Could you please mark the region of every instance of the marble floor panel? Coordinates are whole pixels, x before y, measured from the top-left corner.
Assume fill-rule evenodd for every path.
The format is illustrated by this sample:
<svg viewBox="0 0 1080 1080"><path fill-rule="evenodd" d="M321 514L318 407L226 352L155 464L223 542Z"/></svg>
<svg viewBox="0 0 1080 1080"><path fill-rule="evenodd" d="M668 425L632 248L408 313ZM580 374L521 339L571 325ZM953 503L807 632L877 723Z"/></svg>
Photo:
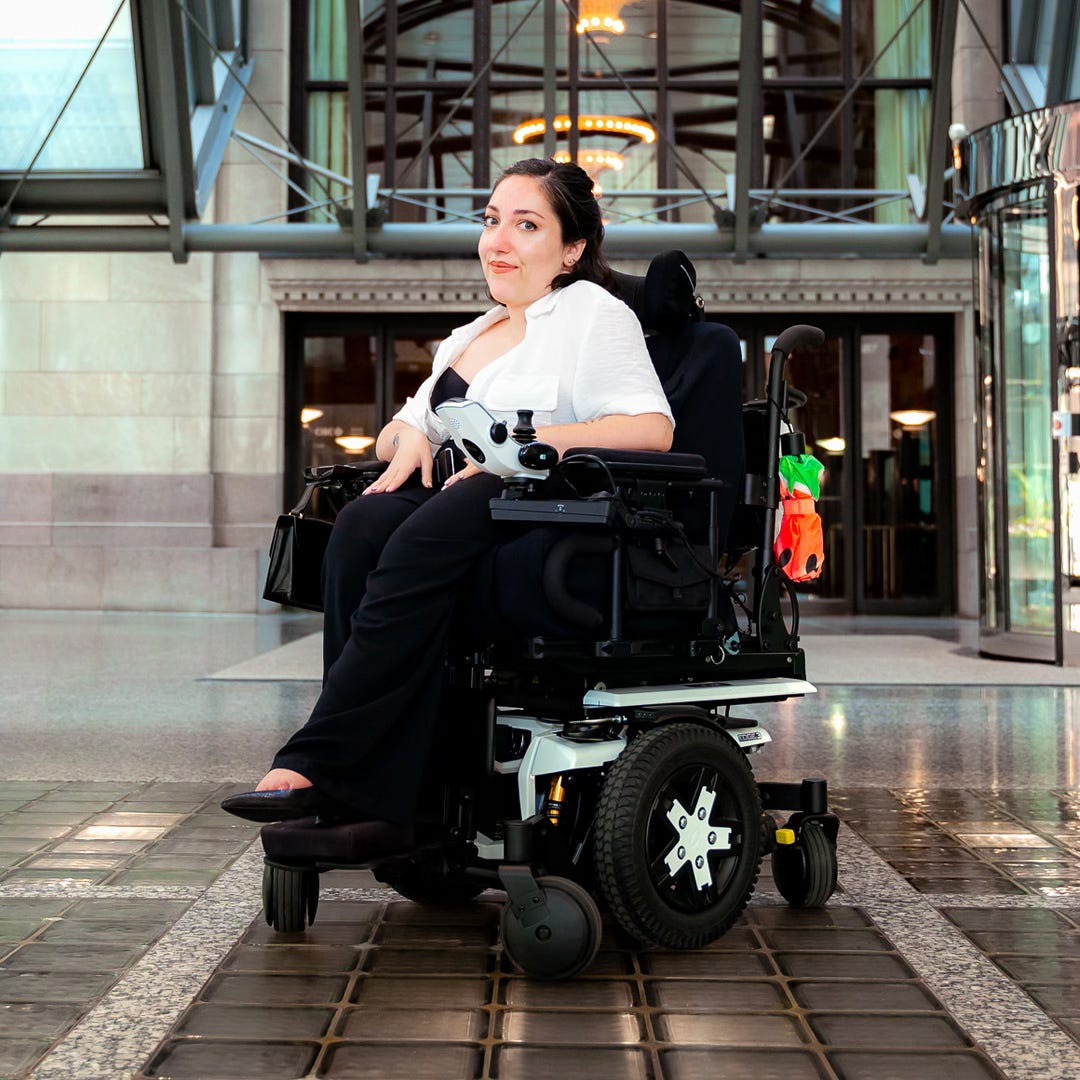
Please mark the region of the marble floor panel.
<svg viewBox="0 0 1080 1080"><path fill-rule="evenodd" d="M510 966L498 940L498 893L450 910L419 907L357 872L326 875L316 923L302 934L278 935L262 919L257 828L220 812L221 795L258 778L277 744L302 720L315 688L300 681L226 683L205 677L310 634L311 618L2 612L0 630L3 756L0 791L0 1078L438 1077L529 1078L564 1073L596 1077L857 1080L1076 1080L1080 1066L1080 689L1068 686L828 686L806 699L745 710L767 726L775 741L752 760L759 780L828 776L832 806L841 819L839 891L822 911L784 905L765 867L756 895L735 928L705 950L677 953L639 947L608 921L598 960L572 983L546 984L525 979ZM945 622L917 626L929 649L962 643L968 628ZM909 632L886 621L864 626L875 638ZM846 644L864 629L846 620L835 628Z"/></svg>

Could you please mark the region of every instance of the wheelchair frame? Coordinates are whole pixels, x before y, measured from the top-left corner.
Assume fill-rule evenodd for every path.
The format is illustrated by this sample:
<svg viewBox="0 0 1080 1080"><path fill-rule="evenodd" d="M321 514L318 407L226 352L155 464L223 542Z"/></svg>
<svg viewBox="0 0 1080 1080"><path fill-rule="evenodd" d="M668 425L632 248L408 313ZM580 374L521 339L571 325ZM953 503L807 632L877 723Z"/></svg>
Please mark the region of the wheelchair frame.
<svg viewBox="0 0 1080 1080"><path fill-rule="evenodd" d="M466 900L488 887L503 888L509 898L502 917L503 948L522 971L537 978L567 978L587 967L599 947L602 920L588 888L598 889L621 927L642 942L678 948L697 947L725 932L749 901L763 856L772 855L774 881L784 898L798 906L820 906L835 889L837 818L829 813L826 780L755 783L747 759L772 740L756 721L730 716L732 705L776 701L817 692L805 677L805 658L798 644L798 599L773 558L781 421L787 407L786 358L795 347L821 342L819 329L796 325L780 335L773 348L766 401L764 475L748 475L742 501L757 531L748 626L733 636L722 627L723 585L715 572L709 579L709 605L698 636L685 639L627 637L624 631L623 560L627 537L667 529L661 508L670 490L708 492L710 567L720 562L718 507L722 482L703 478L704 469L681 455L587 451L613 489L583 500L552 499L533 481L513 481L491 505L493 518L537 524L590 524L614 531L609 632L602 640L554 641L531 639L524 650L492 650L448 664L443 710L474 725L485 747L481 764L436 754L442 783L425 784L432 827L414 850L373 864L375 875L409 898L427 902ZM333 823L305 821L265 829L264 913L278 931L297 932L316 915L319 871L353 865L297 857L307 829L332 830ZM362 466L331 466L307 471L308 480L338 493L367 486L375 472ZM782 616L784 590L792 607L790 626ZM781 826L771 811L791 813Z"/></svg>

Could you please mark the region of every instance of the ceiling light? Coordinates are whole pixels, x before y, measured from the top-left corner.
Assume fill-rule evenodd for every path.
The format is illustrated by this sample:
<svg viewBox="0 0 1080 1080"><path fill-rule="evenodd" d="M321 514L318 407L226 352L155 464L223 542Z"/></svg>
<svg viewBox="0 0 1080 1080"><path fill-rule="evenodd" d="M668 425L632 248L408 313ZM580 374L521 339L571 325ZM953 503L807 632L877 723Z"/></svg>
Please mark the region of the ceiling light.
<svg viewBox="0 0 1080 1080"><path fill-rule="evenodd" d="M889 418L907 428L919 428L936 419L936 412L929 410L909 409L890 412Z"/></svg>
<svg viewBox="0 0 1080 1080"><path fill-rule="evenodd" d="M625 23L619 16L621 5L614 0L579 0L579 19L576 25L576 32L580 35L590 34L617 35L624 33L626 28Z"/></svg>
<svg viewBox="0 0 1080 1080"><path fill-rule="evenodd" d="M846 440L841 437L830 437L816 440L814 444L828 454L837 455L843 454L846 448Z"/></svg>
<svg viewBox="0 0 1080 1080"><path fill-rule="evenodd" d="M360 453L372 446L376 441L374 437L366 436L340 436L334 439L336 444L342 447L349 453Z"/></svg>
<svg viewBox="0 0 1080 1080"><path fill-rule="evenodd" d="M320 409L311 407L302 408L300 416L302 425L306 425L319 418L324 415L324 411Z"/></svg>

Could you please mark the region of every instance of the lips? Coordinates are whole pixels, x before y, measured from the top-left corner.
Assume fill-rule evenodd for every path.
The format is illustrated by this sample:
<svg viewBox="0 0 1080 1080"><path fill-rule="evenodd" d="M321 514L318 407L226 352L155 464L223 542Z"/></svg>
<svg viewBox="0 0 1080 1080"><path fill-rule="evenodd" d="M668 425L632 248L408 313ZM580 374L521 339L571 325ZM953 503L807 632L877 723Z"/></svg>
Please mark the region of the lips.
<svg viewBox="0 0 1080 1080"><path fill-rule="evenodd" d="M488 269L493 273L500 274L507 273L516 269L514 265L501 262L492 262L488 264Z"/></svg>

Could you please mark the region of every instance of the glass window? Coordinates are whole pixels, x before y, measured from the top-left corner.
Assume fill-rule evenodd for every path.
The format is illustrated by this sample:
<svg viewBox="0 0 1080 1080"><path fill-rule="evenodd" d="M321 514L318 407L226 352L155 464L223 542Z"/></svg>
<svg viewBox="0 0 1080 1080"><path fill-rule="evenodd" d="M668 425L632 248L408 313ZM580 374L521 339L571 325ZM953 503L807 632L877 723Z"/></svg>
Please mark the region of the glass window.
<svg viewBox="0 0 1080 1080"><path fill-rule="evenodd" d="M35 4L5 5L0 53L0 170L23 170L31 163L117 9L115 0L43 0ZM35 170L97 170L142 169L144 164L131 17L126 1L101 47L35 165Z"/></svg>
<svg viewBox="0 0 1080 1080"><path fill-rule="evenodd" d="M709 7L689 0L668 0L668 69L672 78L714 79L718 76L734 77L738 76L738 63L740 43L740 17L738 13ZM655 32L655 12L649 12L652 16L651 32Z"/></svg>
<svg viewBox="0 0 1080 1080"><path fill-rule="evenodd" d="M856 74L861 74L890 40L899 27L918 5L919 0L873 0L872 4L861 0L852 4L853 34L853 60ZM896 39L885 51L871 73L877 78L929 78L931 73L931 3L927 0L918 9Z"/></svg>
<svg viewBox="0 0 1080 1080"><path fill-rule="evenodd" d="M842 72L842 25L839 0L825 0L796 8L777 5L775 10L767 15L763 26L764 77L838 77Z"/></svg>
<svg viewBox="0 0 1080 1080"><path fill-rule="evenodd" d="M1045 82L1050 63L1058 0L1042 0L1039 6L1036 28L1034 59L1035 66Z"/></svg>
<svg viewBox="0 0 1080 1080"><path fill-rule="evenodd" d="M882 191L908 191L908 175L915 175L924 183L927 175L930 124L931 94L929 89L877 90L856 96L856 167L857 186L866 186ZM915 222L910 199L906 196L873 208L873 220L880 224L910 224ZM871 160L874 164L872 177L865 165Z"/></svg>
<svg viewBox="0 0 1080 1080"><path fill-rule="evenodd" d="M345 0L312 0L309 4L308 47L308 78L315 80L347 80L347 45ZM365 9L365 19L373 19L374 13Z"/></svg>

